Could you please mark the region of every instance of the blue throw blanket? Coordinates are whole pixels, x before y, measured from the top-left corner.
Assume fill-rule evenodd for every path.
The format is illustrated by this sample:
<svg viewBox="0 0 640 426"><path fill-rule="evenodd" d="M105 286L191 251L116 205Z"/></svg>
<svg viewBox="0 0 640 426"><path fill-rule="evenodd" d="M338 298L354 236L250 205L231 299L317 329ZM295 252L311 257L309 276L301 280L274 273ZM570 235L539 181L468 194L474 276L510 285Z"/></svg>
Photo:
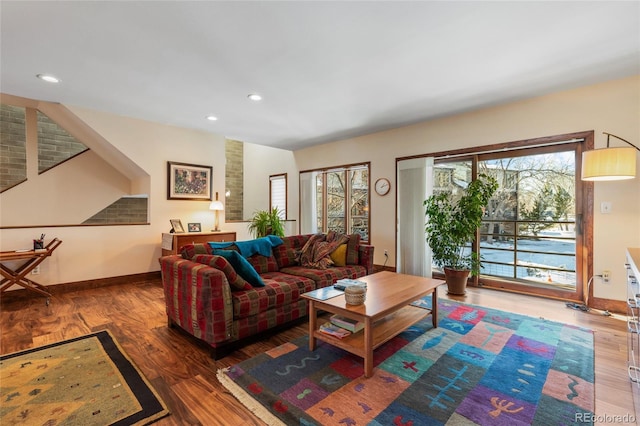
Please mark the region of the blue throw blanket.
<svg viewBox="0 0 640 426"><path fill-rule="evenodd" d="M208 244L214 249L224 249L235 244L244 258L249 257L257 253L266 257L271 256L272 251L272 247L276 247L284 243L281 238L273 235L251 240L231 242L209 242Z"/></svg>

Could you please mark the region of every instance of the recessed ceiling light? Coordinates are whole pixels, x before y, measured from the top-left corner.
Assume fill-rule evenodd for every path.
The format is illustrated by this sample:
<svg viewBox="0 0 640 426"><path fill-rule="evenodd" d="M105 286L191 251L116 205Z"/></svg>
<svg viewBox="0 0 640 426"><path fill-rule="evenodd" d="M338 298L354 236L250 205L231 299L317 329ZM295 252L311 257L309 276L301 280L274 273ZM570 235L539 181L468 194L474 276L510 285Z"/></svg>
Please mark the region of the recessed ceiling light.
<svg viewBox="0 0 640 426"><path fill-rule="evenodd" d="M262 100L262 96L258 94L250 94L247 96L250 100L254 101L258 101Z"/></svg>
<svg viewBox="0 0 640 426"><path fill-rule="evenodd" d="M47 82L54 83L59 83L60 81L59 79L54 76L46 74L38 74L37 76L38 78Z"/></svg>
<svg viewBox="0 0 640 426"><path fill-rule="evenodd" d="M218 119L217 117L212 115L208 115L207 117L206 115L206 119L212 121L217 121Z"/></svg>

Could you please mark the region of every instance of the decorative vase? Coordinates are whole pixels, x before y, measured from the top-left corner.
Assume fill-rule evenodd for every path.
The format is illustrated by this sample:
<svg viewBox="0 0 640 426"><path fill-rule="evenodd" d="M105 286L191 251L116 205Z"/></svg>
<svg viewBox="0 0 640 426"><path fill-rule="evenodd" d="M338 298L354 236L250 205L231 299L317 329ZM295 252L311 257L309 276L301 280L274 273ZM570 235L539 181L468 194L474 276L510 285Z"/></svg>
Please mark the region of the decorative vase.
<svg viewBox="0 0 640 426"><path fill-rule="evenodd" d="M466 290L467 280L469 276L470 272L469 270L459 270L447 268L445 266L444 271L445 275L445 279L447 286L448 294L457 295L466 295Z"/></svg>

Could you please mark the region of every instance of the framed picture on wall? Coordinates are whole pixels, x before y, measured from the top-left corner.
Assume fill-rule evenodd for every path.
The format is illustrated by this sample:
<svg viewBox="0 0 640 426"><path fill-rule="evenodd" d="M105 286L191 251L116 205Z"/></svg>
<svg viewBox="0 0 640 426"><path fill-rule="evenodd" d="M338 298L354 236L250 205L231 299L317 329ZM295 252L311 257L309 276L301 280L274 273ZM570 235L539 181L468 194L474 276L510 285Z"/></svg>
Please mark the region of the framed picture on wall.
<svg viewBox="0 0 640 426"><path fill-rule="evenodd" d="M200 165L172 162L167 162L167 199L172 200L181 200L212 201L212 167Z"/></svg>
<svg viewBox="0 0 640 426"><path fill-rule="evenodd" d="M201 232L201 223L188 223L188 232Z"/></svg>
<svg viewBox="0 0 640 426"><path fill-rule="evenodd" d="M180 219L170 219L170 221L172 228L172 232L177 233L183 233L185 232L182 224Z"/></svg>

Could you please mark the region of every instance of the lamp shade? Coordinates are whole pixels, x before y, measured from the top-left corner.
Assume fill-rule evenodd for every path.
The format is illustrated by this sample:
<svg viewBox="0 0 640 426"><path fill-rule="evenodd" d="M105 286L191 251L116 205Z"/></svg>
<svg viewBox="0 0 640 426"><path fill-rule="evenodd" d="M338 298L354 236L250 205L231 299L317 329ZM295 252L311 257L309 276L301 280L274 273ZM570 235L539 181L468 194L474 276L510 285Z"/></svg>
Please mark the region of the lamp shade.
<svg viewBox="0 0 640 426"><path fill-rule="evenodd" d="M214 210L219 211L224 210L224 207L221 201L215 200L216 201L212 201L209 207L210 210Z"/></svg>
<svg viewBox="0 0 640 426"><path fill-rule="evenodd" d="M605 148L586 151L582 152L582 170L581 179L585 181L606 181L632 179L636 176L636 149L633 147L615 147L611 148Z"/></svg>

